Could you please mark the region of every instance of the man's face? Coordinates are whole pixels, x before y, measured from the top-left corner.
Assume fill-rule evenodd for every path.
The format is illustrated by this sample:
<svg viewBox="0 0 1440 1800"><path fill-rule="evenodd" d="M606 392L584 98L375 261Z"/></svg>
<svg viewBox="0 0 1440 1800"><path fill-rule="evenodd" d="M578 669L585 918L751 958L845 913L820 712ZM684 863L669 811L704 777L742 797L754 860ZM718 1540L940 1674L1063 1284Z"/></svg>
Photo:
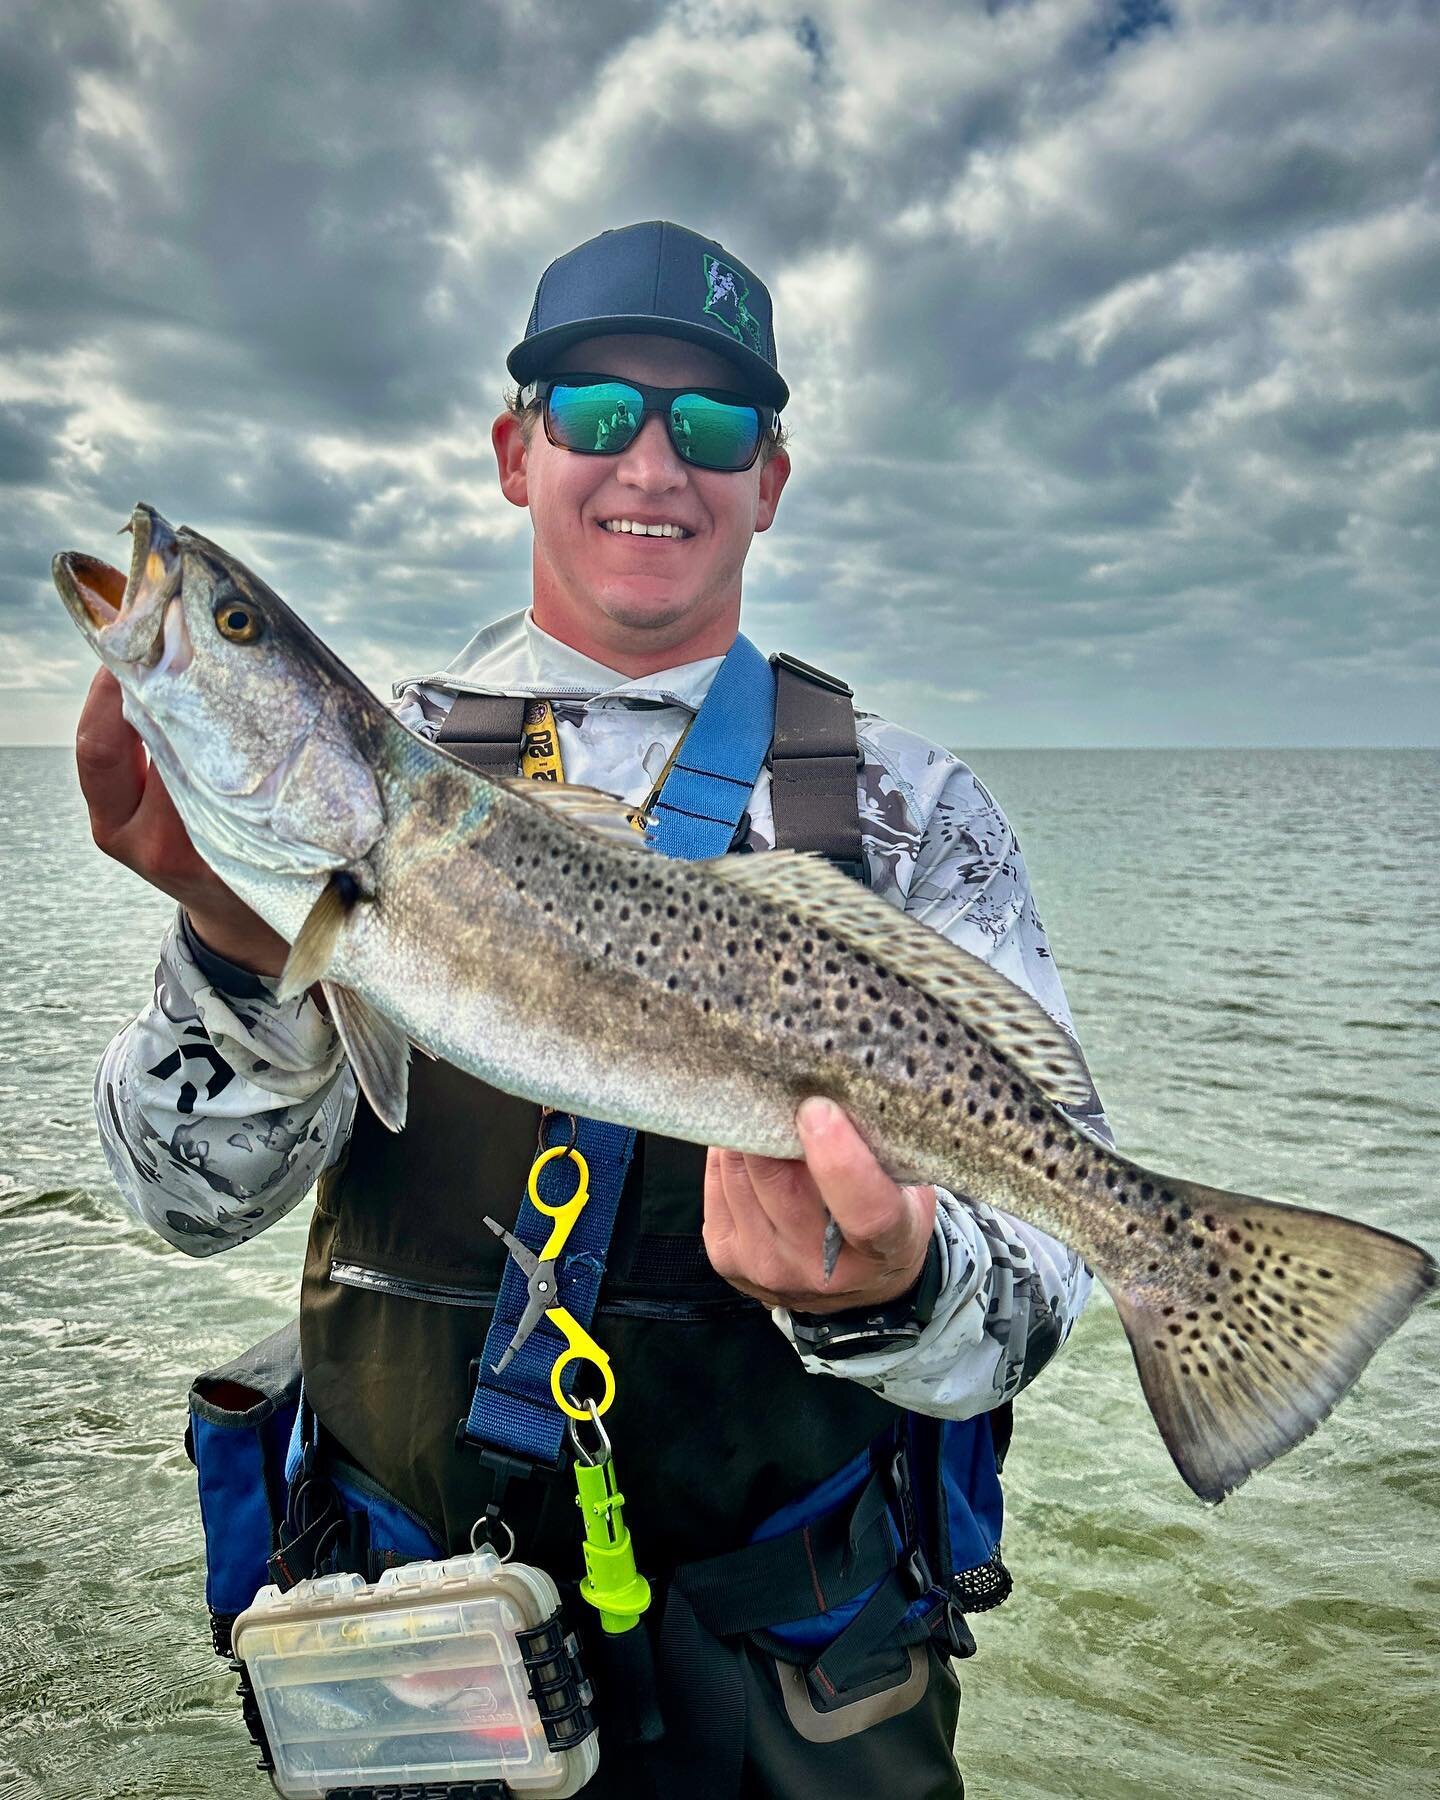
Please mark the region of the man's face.
<svg viewBox="0 0 1440 1800"><path fill-rule="evenodd" d="M697 469L676 455L661 417L648 415L638 436L617 456L585 456L554 447L538 421L527 448L511 416L502 414L493 432L505 495L531 511L534 533L534 614L541 627L617 667L658 657L653 667L664 667L678 648L687 660L725 648L736 627L744 561L755 531L768 529L790 467L784 454L735 474ZM740 385L732 366L708 350L662 336L619 335L587 339L556 358L550 372L583 371L625 377L662 387L705 386L733 389ZM606 529L615 520L679 524L688 535L683 538L639 536Z"/></svg>

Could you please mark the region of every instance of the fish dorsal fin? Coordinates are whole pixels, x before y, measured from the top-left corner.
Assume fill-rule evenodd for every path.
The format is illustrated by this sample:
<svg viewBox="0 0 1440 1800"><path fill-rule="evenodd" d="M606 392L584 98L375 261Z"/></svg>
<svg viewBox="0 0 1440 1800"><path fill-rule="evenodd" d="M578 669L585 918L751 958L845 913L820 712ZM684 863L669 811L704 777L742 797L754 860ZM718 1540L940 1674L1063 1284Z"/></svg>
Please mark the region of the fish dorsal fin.
<svg viewBox="0 0 1440 1800"><path fill-rule="evenodd" d="M1014 1066L1056 1103L1080 1106L1092 1099L1094 1091L1087 1066L1076 1044L1033 997L992 966L835 870L820 857L788 850L724 858L702 865L717 878L817 924L854 950L860 950L986 1035Z"/></svg>
<svg viewBox="0 0 1440 1800"><path fill-rule="evenodd" d="M645 837L630 824L631 809L616 796L588 786L545 782L527 777L503 777L496 784L529 803L542 807L556 817L598 835L614 845L641 852L649 850Z"/></svg>

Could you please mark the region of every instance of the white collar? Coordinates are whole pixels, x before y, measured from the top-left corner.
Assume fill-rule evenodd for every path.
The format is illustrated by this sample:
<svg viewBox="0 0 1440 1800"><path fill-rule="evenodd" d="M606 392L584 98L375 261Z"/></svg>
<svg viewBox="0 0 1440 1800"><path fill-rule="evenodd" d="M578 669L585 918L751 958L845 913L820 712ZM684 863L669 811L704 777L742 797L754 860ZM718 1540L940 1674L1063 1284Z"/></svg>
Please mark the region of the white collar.
<svg viewBox="0 0 1440 1800"><path fill-rule="evenodd" d="M590 658L538 628L528 607L484 627L441 672L395 684L397 698L405 688L421 685L455 693L484 693L525 697L562 696L595 700L639 700L698 709L723 658L712 656L640 677L628 677Z"/></svg>

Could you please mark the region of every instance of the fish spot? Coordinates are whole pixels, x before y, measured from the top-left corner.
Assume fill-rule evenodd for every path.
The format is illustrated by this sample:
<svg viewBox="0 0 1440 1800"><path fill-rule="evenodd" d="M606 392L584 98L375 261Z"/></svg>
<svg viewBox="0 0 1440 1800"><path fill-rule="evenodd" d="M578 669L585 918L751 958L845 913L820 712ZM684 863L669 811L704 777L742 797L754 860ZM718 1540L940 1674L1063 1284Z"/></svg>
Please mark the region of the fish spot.
<svg viewBox="0 0 1440 1800"><path fill-rule="evenodd" d="M1207 1263L1207 1272L1212 1278L1220 1276L1221 1266L1218 1261L1212 1260ZM1241 1275L1239 1271L1231 1270L1232 1279L1241 1280Z"/></svg>
<svg viewBox="0 0 1440 1800"><path fill-rule="evenodd" d="M1027 1145L1022 1149L1021 1156L1022 1161L1027 1164L1034 1160L1035 1152L1032 1146Z"/></svg>
<svg viewBox="0 0 1440 1800"><path fill-rule="evenodd" d="M1153 1184L1147 1181L1141 1183L1141 1193L1143 1198L1148 1200L1153 1196L1154 1190Z"/></svg>
<svg viewBox="0 0 1440 1800"><path fill-rule="evenodd" d="M978 1110L976 1101L972 1098L967 1100L966 1105L966 1111L968 1115L974 1116Z"/></svg>
<svg viewBox="0 0 1440 1800"><path fill-rule="evenodd" d="M898 1030L903 1028L904 1021L903 1016L898 1010L892 1010L889 1015L889 1022L892 1028Z"/></svg>
<svg viewBox="0 0 1440 1800"><path fill-rule="evenodd" d="M1046 1165L1044 1172L1045 1176L1048 1180L1055 1180L1058 1170L1058 1164L1053 1162Z"/></svg>
<svg viewBox="0 0 1440 1800"><path fill-rule="evenodd" d="M1016 1117L1016 1111L1013 1105L1008 1104L1003 1108L1004 1116L1007 1121L1013 1121Z"/></svg>
<svg viewBox="0 0 1440 1800"><path fill-rule="evenodd" d="M871 1021L866 1017L861 1017L857 1022L857 1030L863 1035L868 1035L872 1029Z"/></svg>
<svg viewBox="0 0 1440 1800"><path fill-rule="evenodd" d="M1204 1238L1198 1235L1192 1235L1190 1241L1192 1249L1201 1250L1206 1247Z"/></svg>
<svg viewBox="0 0 1440 1800"><path fill-rule="evenodd" d="M949 1087L941 1090L939 1097L939 1102L942 1107L949 1107L953 1102L954 1097L953 1092Z"/></svg>
<svg viewBox="0 0 1440 1800"><path fill-rule="evenodd" d="M982 1116L982 1124L987 1127L992 1126L996 1116L993 1109L986 1109Z"/></svg>
<svg viewBox="0 0 1440 1800"><path fill-rule="evenodd" d="M677 989L679 984L679 978L673 974L666 978L665 985L668 991L673 991Z"/></svg>
<svg viewBox="0 0 1440 1800"><path fill-rule="evenodd" d="M1001 1091L999 1082L990 1082L988 1089L989 1096L993 1099L998 1099ZM1047 1137L1047 1147L1050 1140Z"/></svg>
<svg viewBox="0 0 1440 1800"><path fill-rule="evenodd" d="M984 1071L983 1066L977 1063L971 1066L969 1073L970 1079L977 1081L983 1079Z"/></svg>
<svg viewBox="0 0 1440 1800"><path fill-rule="evenodd" d="M1105 1185L1109 1188L1113 1189L1116 1185L1118 1180L1118 1175L1115 1170L1111 1169L1106 1171L1105 1178Z"/></svg>
<svg viewBox="0 0 1440 1800"><path fill-rule="evenodd" d="M1031 1105L1028 1111L1028 1116L1031 1122L1040 1122L1044 1116L1044 1112L1043 1108L1037 1105Z"/></svg>
<svg viewBox="0 0 1440 1800"><path fill-rule="evenodd" d="M662 934L657 930L650 933L650 943L652 947L658 948L662 942Z"/></svg>
<svg viewBox="0 0 1440 1800"><path fill-rule="evenodd" d="M1125 1230L1127 1236L1134 1236L1138 1230L1138 1226L1134 1220L1129 1220L1126 1225Z"/></svg>
<svg viewBox="0 0 1440 1800"><path fill-rule="evenodd" d="M1163 1221L1163 1229L1167 1235L1173 1235L1177 1228L1176 1221L1173 1216L1167 1214Z"/></svg>
<svg viewBox="0 0 1440 1800"><path fill-rule="evenodd" d="M797 981L796 973L792 970L787 968L781 971L781 978L782 984L789 986L794 986Z"/></svg>

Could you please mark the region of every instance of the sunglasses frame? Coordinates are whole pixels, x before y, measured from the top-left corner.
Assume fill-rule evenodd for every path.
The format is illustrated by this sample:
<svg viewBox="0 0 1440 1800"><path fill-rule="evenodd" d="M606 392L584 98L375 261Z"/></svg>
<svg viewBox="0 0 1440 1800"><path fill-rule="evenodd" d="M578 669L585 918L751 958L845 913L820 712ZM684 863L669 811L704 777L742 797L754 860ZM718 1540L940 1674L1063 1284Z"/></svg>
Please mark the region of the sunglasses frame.
<svg viewBox="0 0 1440 1800"><path fill-rule="evenodd" d="M548 442L569 453L590 456L616 456L634 444L649 417L656 412L663 418L672 447L685 466L713 473L740 473L754 466L767 432L775 430L779 414L746 394L693 384L675 388L656 387L627 377L591 372L566 372L557 376L540 378L522 388L519 398L522 406L543 399L543 416ZM549 396L556 385L585 387L604 383L625 386L640 394L642 403L640 418L634 435L618 449L578 449L558 441L552 429ZM676 399L688 395L750 410L756 415L758 428L755 449L745 464L718 469L689 457L675 438L671 407Z"/></svg>

